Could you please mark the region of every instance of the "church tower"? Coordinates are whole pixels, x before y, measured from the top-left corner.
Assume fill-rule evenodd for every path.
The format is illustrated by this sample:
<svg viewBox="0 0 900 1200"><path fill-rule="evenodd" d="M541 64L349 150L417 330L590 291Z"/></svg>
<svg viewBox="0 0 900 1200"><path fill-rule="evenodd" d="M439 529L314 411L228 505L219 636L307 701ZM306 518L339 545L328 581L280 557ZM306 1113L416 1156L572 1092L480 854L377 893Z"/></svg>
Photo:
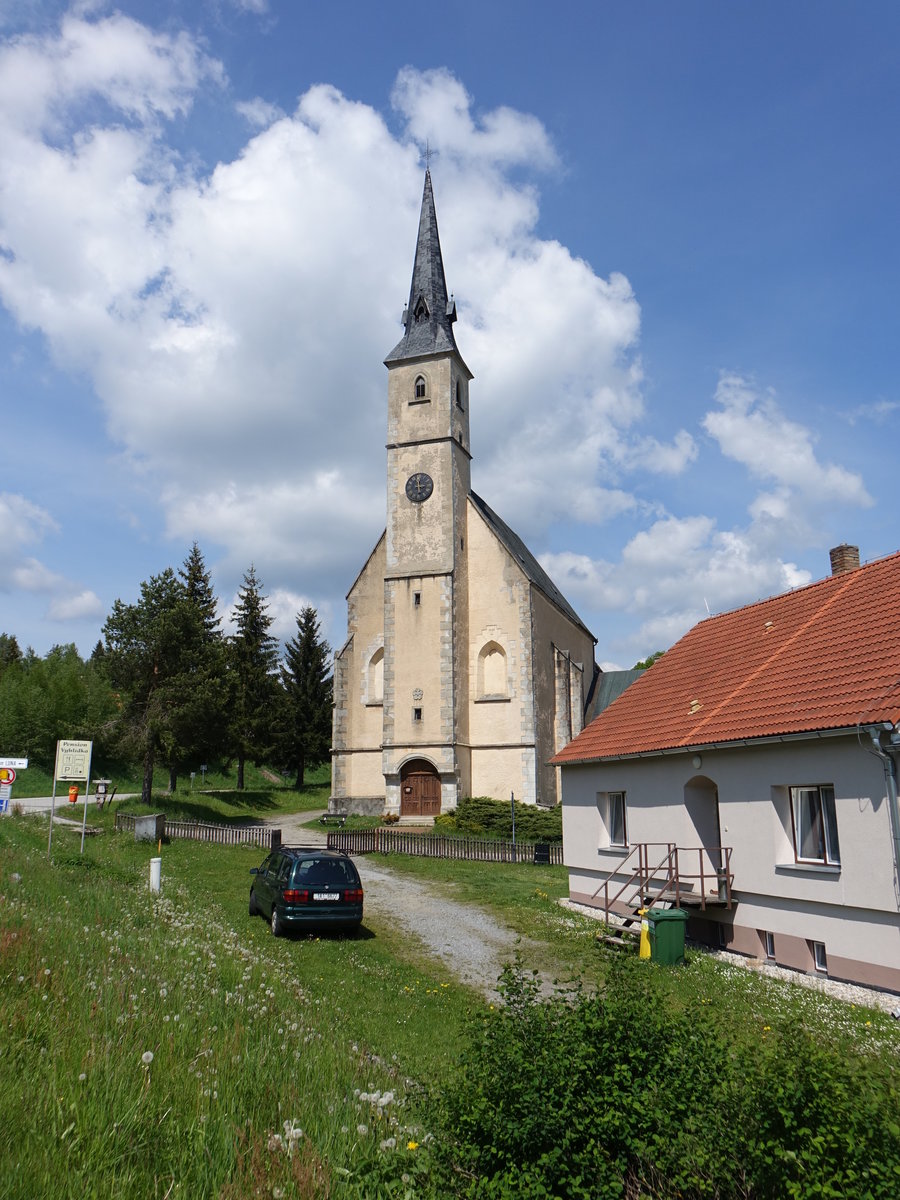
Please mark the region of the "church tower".
<svg viewBox="0 0 900 1200"><path fill-rule="evenodd" d="M587 696L594 679L593 637L523 542L470 486L469 370L454 340L455 305L446 285L430 173L426 171L409 300L402 318L404 334L385 360L388 376L386 529L348 592L348 638L335 657L331 810L389 814L419 822L455 808L460 798L471 795L552 805L558 800L558 769L549 761L581 728Z"/></svg>
<svg viewBox="0 0 900 1200"><path fill-rule="evenodd" d="M388 369L387 513L384 591L383 765L389 803L404 790L421 789L424 816L441 808L455 805L461 772L466 775L457 745L464 720L460 654L465 632L465 553L467 504L470 488L469 413L468 386L472 376L456 345L453 330L457 307L447 292L430 173L426 173L409 300L403 315L404 335L384 361Z"/></svg>

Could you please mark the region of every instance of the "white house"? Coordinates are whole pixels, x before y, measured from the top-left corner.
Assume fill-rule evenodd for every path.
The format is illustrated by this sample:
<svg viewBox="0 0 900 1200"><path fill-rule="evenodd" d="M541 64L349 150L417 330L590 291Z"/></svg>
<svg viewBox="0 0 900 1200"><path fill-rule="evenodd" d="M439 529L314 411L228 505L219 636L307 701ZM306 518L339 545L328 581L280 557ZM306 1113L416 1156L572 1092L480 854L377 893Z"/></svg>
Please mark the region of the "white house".
<svg viewBox="0 0 900 1200"><path fill-rule="evenodd" d="M857 548L844 546L832 551L832 575L817 583L701 622L553 759L561 768L565 860L572 900L624 913L639 894L674 893L689 913L689 936L789 967L900 991L900 819L897 790L900 725L900 553L860 566Z"/></svg>

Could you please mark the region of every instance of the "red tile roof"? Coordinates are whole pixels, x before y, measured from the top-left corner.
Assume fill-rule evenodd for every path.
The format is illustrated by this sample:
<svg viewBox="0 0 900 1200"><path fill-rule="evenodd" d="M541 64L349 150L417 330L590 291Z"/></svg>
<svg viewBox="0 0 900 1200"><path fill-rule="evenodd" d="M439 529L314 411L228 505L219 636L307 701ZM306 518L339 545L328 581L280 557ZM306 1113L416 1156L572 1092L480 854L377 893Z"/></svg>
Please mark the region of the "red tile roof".
<svg viewBox="0 0 900 1200"><path fill-rule="evenodd" d="M788 734L839 729L879 721L900 722L900 552L845 573L699 623L552 760L560 764Z"/></svg>

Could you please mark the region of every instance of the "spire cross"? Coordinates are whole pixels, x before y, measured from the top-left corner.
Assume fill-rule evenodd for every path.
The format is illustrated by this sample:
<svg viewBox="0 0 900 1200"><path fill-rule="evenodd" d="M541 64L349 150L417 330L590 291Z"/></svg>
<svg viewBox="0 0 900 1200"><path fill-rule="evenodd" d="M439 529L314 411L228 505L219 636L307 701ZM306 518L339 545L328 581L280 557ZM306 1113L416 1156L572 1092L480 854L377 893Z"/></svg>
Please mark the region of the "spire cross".
<svg viewBox="0 0 900 1200"><path fill-rule="evenodd" d="M425 160L426 170L430 170L430 161L432 153L429 143L428 139L426 139L425 154Z"/></svg>

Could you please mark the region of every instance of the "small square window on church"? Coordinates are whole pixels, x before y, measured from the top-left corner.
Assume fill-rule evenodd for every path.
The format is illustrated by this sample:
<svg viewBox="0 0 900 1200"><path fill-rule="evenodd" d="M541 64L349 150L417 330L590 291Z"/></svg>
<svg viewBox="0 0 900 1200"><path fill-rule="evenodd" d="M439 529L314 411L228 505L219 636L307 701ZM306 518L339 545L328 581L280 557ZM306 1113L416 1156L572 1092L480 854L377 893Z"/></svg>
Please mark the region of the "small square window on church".
<svg viewBox="0 0 900 1200"><path fill-rule="evenodd" d="M423 711L421 707L414 707L413 710L413 722L422 722L422 713Z"/></svg>
<svg viewBox="0 0 900 1200"><path fill-rule="evenodd" d="M414 607L421 607L421 593L417 591L413 593L413 603Z"/></svg>

